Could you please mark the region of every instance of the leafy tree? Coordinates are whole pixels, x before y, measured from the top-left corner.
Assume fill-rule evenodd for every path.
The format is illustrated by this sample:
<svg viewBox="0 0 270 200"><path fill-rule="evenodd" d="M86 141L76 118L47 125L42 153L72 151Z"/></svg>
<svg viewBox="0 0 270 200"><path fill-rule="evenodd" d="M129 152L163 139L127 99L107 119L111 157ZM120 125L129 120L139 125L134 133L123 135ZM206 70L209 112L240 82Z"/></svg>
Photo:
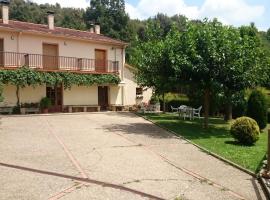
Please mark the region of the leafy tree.
<svg viewBox="0 0 270 200"><path fill-rule="evenodd" d="M90 27L91 23L100 23L102 26L102 33L108 36L126 41L130 41L129 34L130 30L128 24L129 26L129 18L126 12L125 11L125 1L123 0L91 0L90 2L90 6L86 11L85 16L85 20L87 24L88 27Z"/></svg>
<svg viewBox="0 0 270 200"><path fill-rule="evenodd" d="M267 31L266 36L267 34L267 38L270 42L270 27Z"/></svg>
<svg viewBox="0 0 270 200"><path fill-rule="evenodd" d="M156 24L149 22L145 31L147 40L143 42L139 43L133 54L132 61L138 69L138 71L136 75L138 83L142 86L148 87L152 87L155 89L155 93L163 96L163 111L165 111L165 105L164 96L166 92L169 92L175 83L175 77L174 70L171 66L169 61L169 57L167 47L168 49L168 43L165 38L160 35L161 28Z"/></svg>
<svg viewBox="0 0 270 200"><path fill-rule="evenodd" d="M223 32L218 43L220 52L219 53L221 62L219 75L218 82L223 86L223 90L225 98L226 105L225 116L225 120L231 120L232 118L233 95L238 93L249 87L254 87L261 84L266 80L265 72L267 65L264 63L266 62L264 53L261 45L260 40L257 35L257 29L253 25L249 26L244 26L239 29L231 27L223 26Z"/></svg>
<svg viewBox="0 0 270 200"><path fill-rule="evenodd" d="M172 38L171 46L170 59L176 71L179 81L185 80L190 83L200 87L203 91L204 95L204 108L205 128L208 128L208 123L210 103L211 94L214 95L215 89L213 88L219 88L219 84L216 77L220 74L221 62L221 57L218 42L223 33L223 27L221 23L216 20L210 21L205 20L205 21L198 23L189 23L185 32L176 32L172 33L173 37Z"/></svg>
<svg viewBox="0 0 270 200"><path fill-rule="evenodd" d="M86 24L84 20L85 11L84 9L66 8L61 8L60 4L50 5L52 4L42 4L40 5L36 3L30 2L32 1L17 0L13 0L10 4L10 18L13 19L21 21L36 23L45 24L47 23L47 11L54 11L55 13L55 21L57 26L59 26L69 28L73 28L83 30L87 29L86 28Z"/></svg>

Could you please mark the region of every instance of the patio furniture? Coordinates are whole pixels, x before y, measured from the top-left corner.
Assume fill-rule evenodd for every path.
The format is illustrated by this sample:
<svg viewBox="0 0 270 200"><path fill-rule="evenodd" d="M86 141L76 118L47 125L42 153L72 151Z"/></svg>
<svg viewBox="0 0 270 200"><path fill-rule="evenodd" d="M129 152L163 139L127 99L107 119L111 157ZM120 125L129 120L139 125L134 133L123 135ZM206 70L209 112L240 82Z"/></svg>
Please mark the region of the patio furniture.
<svg viewBox="0 0 270 200"><path fill-rule="evenodd" d="M195 116L199 118L200 120L201 117L200 112L201 114L202 106L198 107L200 108L194 109L193 110L192 118L194 119Z"/></svg>
<svg viewBox="0 0 270 200"><path fill-rule="evenodd" d="M174 108L176 107L171 106L172 113L173 112L178 112L180 107Z"/></svg>
<svg viewBox="0 0 270 200"><path fill-rule="evenodd" d="M185 105L181 105L178 109L179 118L180 117L184 117L186 110L187 106Z"/></svg>
<svg viewBox="0 0 270 200"><path fill-rule="evenodd" d="M191 120L193 117L193 110L195 110L191 107L185 107L183 110L183 115L184 121L187 117L188 118Z"/></svg>

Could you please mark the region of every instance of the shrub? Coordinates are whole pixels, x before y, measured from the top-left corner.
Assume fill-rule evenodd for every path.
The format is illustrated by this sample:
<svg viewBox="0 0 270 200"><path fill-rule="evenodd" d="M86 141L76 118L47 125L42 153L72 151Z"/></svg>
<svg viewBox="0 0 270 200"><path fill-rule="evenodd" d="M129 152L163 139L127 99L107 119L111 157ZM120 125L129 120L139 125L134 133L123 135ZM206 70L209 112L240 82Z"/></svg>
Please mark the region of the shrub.
<svg viewBox="0 0 270 200"><path fill-rule="evenodd" d="M47 108L51 107L51 100L49 98L45 97L41 99L40 104L40 108L43 109L49 109Z"/></svg>
<svg viewBox="0 0 270 200"><path fill-rule="evenodd" d="M234 123L232 124L230 132L233 137L242 144L247 145L251 145L253 144L259 139L260 131L259 127L256 121L248 117L241 117L237 119L236 119Z"/></svg>
<svg viewBox="0 0 270 200"><path fill-rule="evenodd" d="M18 106L14 106L12 110L12 114L21 114L20 107L21 106L16 105Z"/></svg>
<svg viewBox="0 0 270 200"><path fill-rule="evenodd" d="M150 104L154 105L159 103L159 99L156 95L152 95L151 99L150 100Z"/></svg>
<svg viewBox="0 0 270 200"><path fill-rule="evenodd" d="M246 101L244 92L240 92L234 95L233 96L232 100L233 104L232 112L233 116L233 119L235 119L239 117L245 116L247 109L247 99Z"/></svg>
<svg viewBox="0 0 270 200"><path fill-rule="evenodd" d="M258 90L254 90L251 94L248 101L247 114L247 116L253 119L258 123L259 127L261 130L265 128L267 125L267 107L265 95L260 91Z"/></svg>

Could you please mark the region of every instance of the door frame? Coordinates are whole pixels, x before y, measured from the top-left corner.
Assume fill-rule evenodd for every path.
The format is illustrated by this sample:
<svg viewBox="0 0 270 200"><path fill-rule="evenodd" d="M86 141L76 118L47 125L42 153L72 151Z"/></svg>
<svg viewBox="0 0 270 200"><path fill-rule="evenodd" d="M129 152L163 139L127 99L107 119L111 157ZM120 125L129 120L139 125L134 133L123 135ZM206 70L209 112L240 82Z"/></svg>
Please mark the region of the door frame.
<svg viewBox="0 0 270 200"><path fill-rule="evenodd" d="M57 65L58 69L60 67L59 64L60 63L59 60L59 44L57 43L43 42L42 43L42 67L44 70L44 56L51 56L49 55L44 54L44 45L53 45L57 47L57 56L55 57L58 57L57 62L58 67Z"/></svg>
<svg viewBox="0 0 270 200"><path fill-rule="evenodd" d="M51 113L58 112L63 112L64 93L63 84L59 85L53 86L46 85L46 97L50 98L47 95L47 88L49 87L54 88L55 92L55 104L50 107L52 108L49 108L49 112ZM57 105L58 100L58 96L57 89L61 88L59 89L61 89L61 104L59 105Z"/></svg>
<svg viewBox="0 0 270 200"><path fill-rule="evenodd" d="M103 49L95 48L94 51L95 56L94 54L95 58L95 62L97 60L96 57L96 51L98 51L102 52L100 51L104 52L105 58L105 67L104 65L105 71L106 71L108 67L107 65L108 65L107 61L108 57L108 50L107 49Z"/></svg>
<svg viewBox="0 0 270 200"><path fill-rule="evenodd" d="M102 88L103 89L104 88L108 88L106 89L107 93L106 91L107 95L106 93L107 99L106 97L107 101L106 103L108 104L103 106L106 106L106 109L103 110L108 110L110 103L108 102L110 102L109 87L110 86L103 85L105 86L102 85L100 86L98 86L98 106L102 107L101 108L102 111L103 109L102 110L103 105L100 105L99 98L99 89Z"/></svg>

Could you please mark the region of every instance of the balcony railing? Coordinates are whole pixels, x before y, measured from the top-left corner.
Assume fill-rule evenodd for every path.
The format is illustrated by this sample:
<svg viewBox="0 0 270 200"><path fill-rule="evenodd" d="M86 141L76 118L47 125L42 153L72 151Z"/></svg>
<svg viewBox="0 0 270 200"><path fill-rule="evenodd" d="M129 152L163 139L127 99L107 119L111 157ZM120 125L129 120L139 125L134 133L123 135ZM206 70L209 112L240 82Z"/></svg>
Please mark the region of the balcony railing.
<svg viewBox="0 0 270 200"><path fill-rule="evenodd" d="M101 60L82 58L69 57L59 56L52 56L37 54L18 53L12 52L0 52L0 67L9 69L22 67L23 66L27 66L31 68L40 70L49 71L69 71L85 73L118 73L119 69L119 61Z"/></svg>

